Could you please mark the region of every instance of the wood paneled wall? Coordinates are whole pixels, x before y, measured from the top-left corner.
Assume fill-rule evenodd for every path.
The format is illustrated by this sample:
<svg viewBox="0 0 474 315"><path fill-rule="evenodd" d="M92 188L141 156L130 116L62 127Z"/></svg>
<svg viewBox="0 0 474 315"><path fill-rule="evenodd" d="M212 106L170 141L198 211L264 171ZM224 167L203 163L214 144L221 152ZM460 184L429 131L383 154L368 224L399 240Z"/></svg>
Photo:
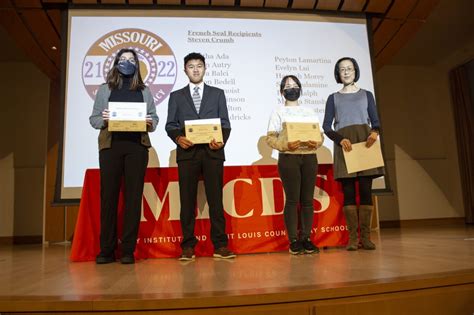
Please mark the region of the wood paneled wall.
<svg viewBox="0 0 474 315"><path fill-rule="evenodd" d="M287 12L307 12L333 11L334 14L351 12L366 13L373 17L373 39L375 64L377 69L388 63L391 59L413 36L424 22L434 7L438 4L439 0L75 0L74 0L1 0L0 5L0 23L11 35L18 44L38 67L52 79L58 79L60 71L61 26L60 17L60 6L67 8L67 4L80 5L107 5L119 7L133 7L139 5L144 8L148 6L155 9L160 7L173 6L179 9L192 7L203 8L223 7L228 9L232 7L238 8L259 9L281 9Z"/></svg>
<svg viewBox="0 0 474 315"><path fill-rule="evenodd" d="M172 6L177 9L193 7L200 8L231 8L255 10L261 9L281 10L285 12L306 13L331 12L335 14L351 12L366 13L372 18L373 50L376 70L385 65L414 35L440 0L1 0L0 5L0 24L37 67L51 79L51 86L48 141L47 174L45 204L45 231L44 240L49 241L69 240L72 235L78 208L74 207L56 207L52 206L56 176L56 165L58 154L58 146L60 134L60 116L61 110L59 85L61 62L61 8L65 8L69 5L107 5L118 8L140 6L145 8L149 7L154 9Z"/></svg>

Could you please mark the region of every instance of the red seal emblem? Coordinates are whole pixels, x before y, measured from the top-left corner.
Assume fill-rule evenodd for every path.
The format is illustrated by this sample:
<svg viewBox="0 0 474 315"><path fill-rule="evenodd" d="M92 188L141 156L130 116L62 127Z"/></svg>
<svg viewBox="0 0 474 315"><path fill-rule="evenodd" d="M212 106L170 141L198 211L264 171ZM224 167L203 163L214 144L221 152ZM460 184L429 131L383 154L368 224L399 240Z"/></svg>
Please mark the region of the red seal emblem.
<svg viewBox="0 0 474 315"><path fill-rule="evenodd" d="M97 40L89 49L84 59L82 67L82 77L84 86L91 98L94 99L100 85L104 83L107 75L119 50L124 48L133 49L138 55L140 71L144 82L150 89L157 106L169 95L173 88L177 77L177 66L176 59L173 52L167 43L157 35L151 32L141 29L120 29L108 33Z"/></svg>

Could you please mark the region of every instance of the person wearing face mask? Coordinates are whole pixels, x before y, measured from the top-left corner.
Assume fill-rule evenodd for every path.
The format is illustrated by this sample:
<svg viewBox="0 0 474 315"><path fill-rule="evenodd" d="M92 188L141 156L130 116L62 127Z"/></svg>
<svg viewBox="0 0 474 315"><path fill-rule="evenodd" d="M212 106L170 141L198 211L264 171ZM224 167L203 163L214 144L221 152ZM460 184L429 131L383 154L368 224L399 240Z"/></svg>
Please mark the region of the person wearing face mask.
<svg viewBox="0 0 474 315"><path fill-rule="evenodd" d="M103 264L115 262L114 252L117 244L117 208L122 177L124 180L124 201L125 207L121 247L122 251L121 264L131 264L135 262L134 255L141 213L141 202L143 191L145 173L148 161L148 150L151 146L148 132L154 131L158 123L158 119L153 97L149 89L143 82L140 72L137 54L131 49L121 49L116 55L113 65L107 76L106 83L100 86L97 92L92 113L89 119L93 128L100 130L98 141L99 147L99 152L101 199L100 253L96 256L96 264ZM108 125L109 117L108 102L145 102L147 106L147 114L146 118L147 132L108 132Z"/></svg>
<svg viewBox="0 0 474 315"><path fill-rule="evenodd" d="M344 157L343 150L349 152L353 143L365 142L367 147L371 147L378 137L380 129L380 124L376 108L373 93L358 87L355 83L360 79L360 69L355 59L348 57L343 57L336 62L334 73L336 82L344 85L341 90L330 95L327 100L323 125L324 132L334 143L334 178L341 182L344 195L344 204L343 209L349 232L349 242L346 249L350 251L357 250L359 242L358 237L358 225L360 225L360 238L362 249L375 250L375 244L370 241L370 226L373 207L372 202L372 182L373 178L384 175L384 167L375 168L355 173L347 173ZM359 210L356 204L356 181L359 186ZM334 129L331 127L334 122Z"/></svg>
<svg viewBox="0 0 474 315"><path fill-rule="evenodd" d="M308 117L313 122L319 123L316 111L312 108L300 106L298 100L302 92L300 80L295 75L288 75L282 78L279 91L285 100L285 105L274 110L270 118L266 140L269 146L279 151L278 169L282 182L286 197L284 209L284 219L289 241L289 252L295 255L306 253L318 253L319 249L310 241L314 213L313 200L318 165L316 151L323 143L311 141L305 142L298 141L288 142L286 129L283 123L290 122L307 121ZM298 236L298 213L297 208L300 203L300 222L301 230Z"/></svg>

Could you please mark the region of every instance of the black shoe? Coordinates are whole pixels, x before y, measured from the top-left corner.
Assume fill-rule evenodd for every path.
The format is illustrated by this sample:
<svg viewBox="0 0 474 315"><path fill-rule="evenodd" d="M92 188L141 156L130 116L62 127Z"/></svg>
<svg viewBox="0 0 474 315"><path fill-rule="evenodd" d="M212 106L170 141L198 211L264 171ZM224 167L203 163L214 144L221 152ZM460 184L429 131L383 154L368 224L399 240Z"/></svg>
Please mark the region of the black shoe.
<svg viewBox="0 0 474 315"><path fill-rule="evenodd" d="M302 245L304 249L304 252L307 254L315 253L319 253L319 248L313 244L309 238L307 238L302 241Z"/></svg>
<svg viewBox="0 0 474 315"><path fill-rule="evenodd" d="M124 264L134 264L135 262L135 260L133 254L131 255L123 255L120 260L121 263Z"/></svg>
<svg viewBox="0 0 474 315"><path fill-rule="evenodd" d="M98 253L100 254L96 256L96 264L107 264L115 262L115 257L112 255L107 255L102 253Z"/></svg>
<svg viewBox="0 0 474 315"><path fill-rule="evenodd" d="M289 253L294 255L298 255L304 253L304 249L301 243L302 242L300 242L296 240L291 242L289 248Z"/></svg>
<svg viewBox="0 0 474 315"><path fill-rule="evenodd" d="M178 260L183 261L191 261L195 259L194 249L190 247L182 249L182 253Z"/></svg>
<svg viewBox="0 0 474 315"><path fill-rule="evenodd" d="M216 258L231 259L236 257L236 254L231 251L226 247L220 247L214 251L213 257Z"/></svg>

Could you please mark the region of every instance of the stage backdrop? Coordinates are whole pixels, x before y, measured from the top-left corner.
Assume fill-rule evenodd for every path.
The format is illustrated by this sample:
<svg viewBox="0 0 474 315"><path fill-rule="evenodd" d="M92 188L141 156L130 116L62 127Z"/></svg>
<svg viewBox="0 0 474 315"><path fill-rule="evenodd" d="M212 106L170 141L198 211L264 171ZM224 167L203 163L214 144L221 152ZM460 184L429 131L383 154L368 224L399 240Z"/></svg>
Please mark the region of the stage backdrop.
<svg viewBox="0 0 474 315"><path fill-rule="evenodd" d="M69 10L65 73L63 150L60 164L61 174L61 199L80 198L85 170L99 167L97 140L98 132L88 124L97 90L112 67L117 52L123 48L132 48L137 53L144 82L152 92L160 121L156 131L149 134L154 150L150 156L152 167L177 167L174 152L177 145L167 136L164 128L168 109L168 97L171 92L187 85L189 81L184 72L184 56L193 51L202 53L205 57L207 70L204 79L207 84L215 86L225 91L232 133L226 147L226 166L247 166L255 164L262 154L262 137L266 135L270 114L277 108L283 106L284 100L279 91L280 82L283 76L290 74L296 75L302 83L301 105L315 110L322 123L324 117L326 98L342 87L334 80L334 65L339 58L348 54L357 60L361 71L359 86L374 93L374 88L366 19L362 17L334 17L305 14L208 11L136 10ZM333 143L327 136L318 153L320 163L332 163ZM385 188L384 179L380 178L374 181L374 188ZM270 152L269 156L277 159L278 151Z"/></svg>
<svg viewBox="0 0 474 315"><path fill-rule="evenodd" d="M229 247L238 254L279 251L288 249L288 242L283 219L284 194L276 165L224 167L224 207L226 218L226 228L229 238ZM181 254L180 243L182 234L179 219L180 204L177 168L149 168L146 173L144 191L142 202L142 215L135 255L137 259L166 257L177 257ZM314 197L315 218L311 238L319 246L341 246L347 243L347 230L342 210L342 195L339 185L333 178L332 165L319 165ZM79 214L76 226L70 257L72 261L93 261L100 250L99 240L100 230L100 175L98 169L88 169L85 176ZM197 217L195 233L199 241L195 249L198 256L211 256L214 250L210 238L210 225L208 207L205 201L203 183L200 181L196 217ZM121 195L119 205L119 239L121 234L121 225L124 209Z"/></svg>

